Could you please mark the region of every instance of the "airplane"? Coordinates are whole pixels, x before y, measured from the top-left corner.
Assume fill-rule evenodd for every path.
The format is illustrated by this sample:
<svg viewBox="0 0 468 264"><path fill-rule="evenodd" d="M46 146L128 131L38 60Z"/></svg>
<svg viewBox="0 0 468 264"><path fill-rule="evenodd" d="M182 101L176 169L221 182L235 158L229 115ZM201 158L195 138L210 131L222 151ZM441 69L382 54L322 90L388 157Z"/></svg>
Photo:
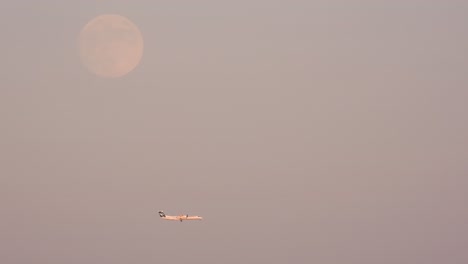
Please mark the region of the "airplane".
<svg viewBox="0 0 468 264"><path fill-rule="evenodd" d="M172 216L166 215L163 211L159 211L159 216L164 220L180 221L181 222L184 220L202 220L203 218L199 216L189 216L187 213L186 215Z"/></svg>

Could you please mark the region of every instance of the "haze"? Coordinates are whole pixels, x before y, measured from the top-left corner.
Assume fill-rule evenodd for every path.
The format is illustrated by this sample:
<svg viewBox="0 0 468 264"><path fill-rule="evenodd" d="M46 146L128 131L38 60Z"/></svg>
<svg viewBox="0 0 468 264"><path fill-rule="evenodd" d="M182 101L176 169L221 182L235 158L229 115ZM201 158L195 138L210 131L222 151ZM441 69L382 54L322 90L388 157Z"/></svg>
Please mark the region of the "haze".
<svg viewBox="0 0 468 264"><path fill-rule="evenodd" d="M409 0L381 1L289 1L257 0L223 1L78 1L6 1L0 10L2 35L0 73L1 162L0 171L0 263L69 264L179 263L228 264L240 263L389 264L468 264L468 177L468 30L468 3L464 1ZM145 48L141 63L123 78L107 79L92 75L80 62L77 39L82 27L95 16L112 13L126 16L142 30ZM205 220L179 223L159 220L158 209L170 214L193 214L203 216Z"/></svg>

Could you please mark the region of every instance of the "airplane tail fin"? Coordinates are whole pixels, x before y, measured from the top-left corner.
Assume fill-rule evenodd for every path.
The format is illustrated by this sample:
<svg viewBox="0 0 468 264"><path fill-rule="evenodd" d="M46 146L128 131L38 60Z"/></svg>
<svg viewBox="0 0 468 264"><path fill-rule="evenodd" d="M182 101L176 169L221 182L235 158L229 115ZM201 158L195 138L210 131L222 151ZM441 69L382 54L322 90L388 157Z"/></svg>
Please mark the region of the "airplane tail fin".
<svg viewBox="0 0 468 264"><path fill-rule="evenodd" d="M166 217L165 213L162 211L160 211L158 212L160 217Z"/></svg>

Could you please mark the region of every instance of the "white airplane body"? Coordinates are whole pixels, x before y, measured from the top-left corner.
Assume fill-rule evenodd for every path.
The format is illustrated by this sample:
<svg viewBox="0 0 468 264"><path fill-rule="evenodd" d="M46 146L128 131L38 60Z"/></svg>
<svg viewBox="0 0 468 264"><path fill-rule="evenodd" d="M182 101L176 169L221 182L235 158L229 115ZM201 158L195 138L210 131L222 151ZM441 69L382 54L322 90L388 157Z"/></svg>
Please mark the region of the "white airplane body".
<svg viewBox="0 0 468 264"><path fill-rule="evenodd" d="M166 215L163 211L159 211L159 217L160 215L161 219L166 220L179 221L181 222L185 220L201 220L204 219L200 216L189 216L187 213L186 215L172 216Z"/></svg>

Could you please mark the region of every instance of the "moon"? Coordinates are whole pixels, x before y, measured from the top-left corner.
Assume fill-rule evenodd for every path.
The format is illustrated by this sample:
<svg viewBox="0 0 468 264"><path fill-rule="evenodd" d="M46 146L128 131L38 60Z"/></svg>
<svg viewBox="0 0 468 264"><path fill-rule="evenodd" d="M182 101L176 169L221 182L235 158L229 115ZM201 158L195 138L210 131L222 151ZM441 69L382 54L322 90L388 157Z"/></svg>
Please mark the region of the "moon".
<svg viewBox="0 0 468 264"><path fill-rule="evenodd" d="M108 78L117 78L126 75L135 69L142 59L144 46L142 34L136 25L126 17L115 14L104 14L94 18L87 23L82 29L79 36L79 48L81 63L91 72L98 76Z"/></svg>

